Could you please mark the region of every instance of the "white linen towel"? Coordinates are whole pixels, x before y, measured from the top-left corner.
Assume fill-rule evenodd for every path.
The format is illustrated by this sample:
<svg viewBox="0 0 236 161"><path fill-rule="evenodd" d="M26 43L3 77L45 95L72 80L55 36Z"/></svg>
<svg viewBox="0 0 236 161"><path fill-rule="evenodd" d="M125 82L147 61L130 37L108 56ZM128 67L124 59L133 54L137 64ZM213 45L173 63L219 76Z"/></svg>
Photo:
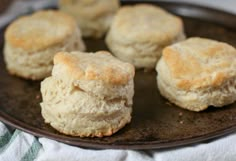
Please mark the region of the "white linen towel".
<svg viewBox="0 0 236 161"><path fill-rule="evenodd" d="M45 138L37 138L31 135L21 131L15 130L11 135L11 133L4 124L0 122L0 161L236 161L236 133L232 134L208 143L203 143L196 145L192 145L178 148L162 150L124 150L106 149L102 150L88 149L77 147L72 146L61 143Z"/></svg>

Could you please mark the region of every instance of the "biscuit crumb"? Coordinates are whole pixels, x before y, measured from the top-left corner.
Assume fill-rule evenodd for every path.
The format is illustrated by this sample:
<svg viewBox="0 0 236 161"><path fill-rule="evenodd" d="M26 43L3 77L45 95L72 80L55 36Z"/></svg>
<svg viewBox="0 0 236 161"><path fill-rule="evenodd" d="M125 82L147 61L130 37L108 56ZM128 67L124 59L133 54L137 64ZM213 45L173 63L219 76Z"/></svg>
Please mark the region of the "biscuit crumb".
<svg viewBox="0 0 236 161"><path fill-rule="evenodd" d="M171 106L173 105L169 102L166 102L167 105Z"/></svg>
<svg viewBox="0 0 236 161"><path fill-rule="evenodd" d="M40 99L40 95L38 93L35 98L38 99Z"/></svg>

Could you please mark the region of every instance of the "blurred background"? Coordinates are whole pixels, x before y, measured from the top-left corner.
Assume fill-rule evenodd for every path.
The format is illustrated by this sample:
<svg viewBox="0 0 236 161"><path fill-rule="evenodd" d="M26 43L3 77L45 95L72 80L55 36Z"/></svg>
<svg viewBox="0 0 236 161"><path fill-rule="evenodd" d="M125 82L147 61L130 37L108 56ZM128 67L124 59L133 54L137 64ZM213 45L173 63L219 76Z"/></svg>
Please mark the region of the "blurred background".
<svg viewBox="0 0 236 161"><path fill-rule="evenodd" d="M52 6L56 6L57 2L57 0L0 0L0 28L4 26L14 19L18 16L24 14L37 10L50 7ZM214 8L232 13L232 14L236 15L236 0L128 0L131 1L140 1L144 2L157 1L166 1L179 2L179 3L183 2L192 4L196 4L202 6L213 8ZM128 1L126 0L120 0L123 1Z"/></svg>
<svg viewBox="0 0 236 161"><path fill-rule="evenodd" d="M156 0L157 1L166 1L183 2L197 4L205 6L213 7L214 8L218 8L222 10L226 10L231 12L235 14L236 14L236 0ZM18 6L16 7L19 9L23 8L22 7L21 5L29 6L33 4L31 3L35 3L41 6L37 6L40 7L43 5L48 4L56 4L57 0L1 0L0 3L0 13L2 13L8 6L14 2L15 4L16 2ZM127 0L123 0L121 1L125 1ZM28 3L30 4L26 4L26 2ZM141 0L137 0L139 1ZM147 1L149 0L146 0Z"/></svg>

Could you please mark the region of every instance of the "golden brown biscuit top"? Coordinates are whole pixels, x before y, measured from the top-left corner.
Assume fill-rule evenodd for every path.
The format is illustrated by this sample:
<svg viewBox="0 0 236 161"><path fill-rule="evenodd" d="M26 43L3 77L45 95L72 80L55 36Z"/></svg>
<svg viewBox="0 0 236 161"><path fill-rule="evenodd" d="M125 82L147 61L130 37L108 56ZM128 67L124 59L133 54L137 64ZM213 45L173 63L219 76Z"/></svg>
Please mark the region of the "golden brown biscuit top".
<svg viewBox="0 0 236 161"><path fill-rule="evenodd" d="M24 16L19 18L12 23L7 29L5 34L5 38L8 43L10 43L10 45L14 47L21 48L28 51L35 51L47 48L48 47L56 44L61 43L69 36L74 32L76 28L76 24L74 20L69 16L63 13L58 11L49 10L47 11L40 11L28 16Z"/></svg>
<svg viewBox="0 0 236 161"><path fill-rule="evenodd" d="M63 52L57 53L54 58L54 67L52 76L53 75L63 75L63 77L67 77L67 76L73 79L74 80L101 80L107 83L112 84L124 84L128 83L129 80L133 79L135 72L133 65L123 62L112 56L109 52L104 51L100 51L95 53L71 52L72 53Z"/></svg>
<svg viewBox="0 0 236 161"><path fill-rule="evenodd" d="M199 38L190 38L185 41L166 47L163 51L163 59L167 65L172 77L177 80L177 87L188 90L191 89L202 88L210 86L215 87L222 85L226 80L236 76L236 49L229 45L225 43L203 38Z"/></svg>
<svg viewBox="0 0 236 161"><path fill-rule="evenodd" d="M119 7L119 0L60 0L59 3L59 8L69 13L78 18L82 18L95 19L102 16L115 12Z"/></svg>
<svg viewBox="0 0 236 161"><path fill-rule="evenodd" d="M121 7L118 11L113 21L111 28L111 32L117 36L117 40L119 36L120 41L129 40L140 42L163 43L169 43L181 33L183 32L183 26L182 21L179 17L175 16L156 6L147 4L137 4L139 5L127 6Z"/></svg>

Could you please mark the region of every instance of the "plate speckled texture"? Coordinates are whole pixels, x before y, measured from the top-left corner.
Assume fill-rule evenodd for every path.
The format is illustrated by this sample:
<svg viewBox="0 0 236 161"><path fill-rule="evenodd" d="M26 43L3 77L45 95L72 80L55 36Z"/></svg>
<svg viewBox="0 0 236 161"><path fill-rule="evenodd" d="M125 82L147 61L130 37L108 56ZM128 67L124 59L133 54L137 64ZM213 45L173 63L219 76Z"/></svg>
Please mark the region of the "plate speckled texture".
<svg viewBox="0 0 236 161"><path fill-rule="evenodd" d="M94 148L114 148L137 149L154 149L167 148L196 143L204 141L228 134L232 132L236 131L236 103L230 105L223 108L215 108L211 107L207 110L199 113L192 112L176 107L160 96L156 86L156 75L155 71L148 72L144 72L140 70L136 72L135 81L135 91L132 122L117 133L110 137L98 138L83 138L66 136L57 132L43 121L39 104L41 100L39 89L40 87L40 82L27 81L10 75L6 71L2 52L0 58L0 120L12 126L37 136L41 136L57 140L66 143L78 146ZM159 2L158 4L174 13L183 16L186 32L188 37L193 36L201 36L227 42L236 47L236 29L235 16L219 11L186 4L182 4ZM107 49L103 40L91 40L87 39L86 43L89 51L95 51L101 49ZM0 42L2 51L3 41L3 31L0 31L1 37Z"/></svg>

